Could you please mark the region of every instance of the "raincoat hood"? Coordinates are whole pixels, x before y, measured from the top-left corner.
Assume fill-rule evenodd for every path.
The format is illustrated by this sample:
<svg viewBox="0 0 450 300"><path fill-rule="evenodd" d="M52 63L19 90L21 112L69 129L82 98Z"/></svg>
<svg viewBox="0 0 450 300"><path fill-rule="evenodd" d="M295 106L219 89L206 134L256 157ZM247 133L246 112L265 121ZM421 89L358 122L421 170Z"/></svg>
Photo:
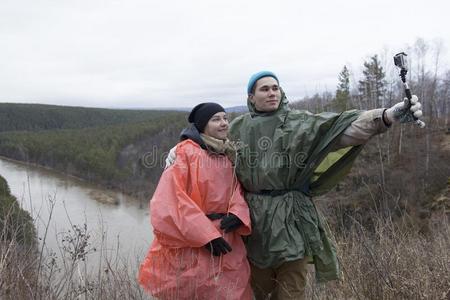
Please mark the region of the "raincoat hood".
<svg viewBox="0 0 450 300"><path fill-rule="evenodd" d="M207 147L200 134L197 128L193 125L191 125L191 126L184 129L182 131L180 135L180 141L183 141L189 139L193 141L198 144L201 148L206 150L208 148Z"/></svg>

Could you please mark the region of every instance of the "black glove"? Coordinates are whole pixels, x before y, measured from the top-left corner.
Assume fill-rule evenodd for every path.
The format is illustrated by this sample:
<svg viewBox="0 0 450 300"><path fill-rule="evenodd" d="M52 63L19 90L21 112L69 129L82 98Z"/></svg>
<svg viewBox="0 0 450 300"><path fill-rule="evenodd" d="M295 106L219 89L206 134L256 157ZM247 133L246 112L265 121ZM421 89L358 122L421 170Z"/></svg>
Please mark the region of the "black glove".
<svg viewBox="0 0 450 300"><path fill-rule="evenodd" d="M221 213L212 213L207 215L206 216L211 220L216 220L220 219L227 214Z"/></svg>
<svg viewBox="0 0 450 300"><path fill-rule="evenodd" d="M226 254L232 251L232 249L230 245L221 237L214 239L204 246L205 248L211 252L214 256L218 256Z"/></svg>
<svg viewBox="0 0 450 300"><path fill-rule="evenodd" d="M220 224L220 229L225 230L226 233L233 231L240 227L243 223L238 217L231 213L229 213L229 214L223 217Z"/></svg>

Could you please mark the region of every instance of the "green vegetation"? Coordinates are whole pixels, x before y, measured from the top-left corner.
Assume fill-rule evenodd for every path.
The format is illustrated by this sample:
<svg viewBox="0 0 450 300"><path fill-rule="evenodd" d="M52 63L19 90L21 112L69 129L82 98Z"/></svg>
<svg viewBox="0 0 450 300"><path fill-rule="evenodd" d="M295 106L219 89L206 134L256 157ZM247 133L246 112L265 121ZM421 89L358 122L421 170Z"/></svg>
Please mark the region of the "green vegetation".
<svg viewBox="0 0 450 300"><path fill-rule="evenodd" d="M121 123L125 118L120 119L121 111L114 111L82 108L86 115L76 122L67 122L64 126L81 126L87 116L104 111L110 113L109 118L103 115L102 123L118 123L113 125L106 125L76 129L59 129L32 131L14 131L0 132L0 155L25 162L34 163L110 187L117 188L129 193L146 197L150 195L163 169L164 154L178 141L178 136L182 128L187 125L185 113L177 112L138 112L131 118L133 122ZM59 116L67 115L74 116L73 109L70 108ZM33 120L23 121L22 127L33 126ZM135 112L123 111L124 117ZM146 121L134 121L144 117L148 117ZM146 164L143 158L152 162ZM44 122L36 121L36 125ZM23 109L27 105L20 105ZM46 119L49 115L41 118ZM31 105L30 110L35 106Z"/></svg>
<svg viewBox="0 0 450 300"><path fill-rule="evenodd" d="M13 240L22 245L34 245L36 238L36 234L32 219L28 212L22 209L14 196L11 195L9 187L5 179L0 175L0 240L5 241L11 241Z"/></svg>
<svg viewBox="0 0 450 300"><path fill-rule="evenodd" d="M386 88L387 82L386 84L385 73L377 54L373 56L369 60L364 62L363 75L363 79L359 80L358 88L361 96L364 100L363 104L365 109L381 107L384 103L382 98L385 97Z"/></svg>
<svg viewBox="0 0 450 300"><path fill-rule="evenodd" d="M351 109L349 106L350 98L350 75L347 66L344 66L341 72L338 77L338 83L339 81L336 91L336 95L334 101L331 103L334 109L333 110L337 112L340 112L345 111Z"/></svg>
<svg viewBox="0 0 450 300"><path fill-rule="evenodd" d="M148 121L159 117L164 114L172 112L152 110L134 110L75 107L35 104L0 103L0 132L7 131L18 131L22 130L33 131L57 129L78 129L90 127L108 126L109 125L131 123Z"/></svg>

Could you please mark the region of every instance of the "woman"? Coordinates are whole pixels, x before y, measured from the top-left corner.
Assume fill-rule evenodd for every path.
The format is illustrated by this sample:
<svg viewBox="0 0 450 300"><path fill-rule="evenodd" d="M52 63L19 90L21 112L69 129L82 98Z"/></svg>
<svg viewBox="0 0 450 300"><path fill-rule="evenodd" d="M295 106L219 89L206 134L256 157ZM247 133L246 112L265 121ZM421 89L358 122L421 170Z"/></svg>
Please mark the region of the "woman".
<svg viewBox="0 0 450 300"><path fill-rule="evenodd" d="M154 296L161 299L252 299L252 294L249 282L250 270L246 255L246 251L241 236L250 234L251 230L248 207L244 199L241 187L236 178L233 165L236 153L227 138L228 130L228 121L224 108L215 103L202 103L193 108L188 119L193 124L182 132L181 141L177 146L175 162L163 172L150 204L151 221L155 237L147 256L141 266L139 274L139 283Z"/></svg>

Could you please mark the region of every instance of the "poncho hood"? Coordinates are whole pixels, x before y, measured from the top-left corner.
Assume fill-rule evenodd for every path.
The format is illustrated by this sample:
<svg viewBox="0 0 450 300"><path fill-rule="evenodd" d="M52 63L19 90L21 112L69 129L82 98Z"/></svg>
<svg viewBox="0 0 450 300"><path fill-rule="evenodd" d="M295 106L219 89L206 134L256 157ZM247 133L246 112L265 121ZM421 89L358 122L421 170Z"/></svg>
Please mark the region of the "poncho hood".
<svg viewBox="0 0 450 300"><path fill-rule="evenodd" d="M207 148L206 144L205 143L201 137L200 133L197 128L193 125L190 126L186 128L184 128L180 134L180 141L183 141L189 139L193 141L199 145L202 149L206 150Z"/></svg>

